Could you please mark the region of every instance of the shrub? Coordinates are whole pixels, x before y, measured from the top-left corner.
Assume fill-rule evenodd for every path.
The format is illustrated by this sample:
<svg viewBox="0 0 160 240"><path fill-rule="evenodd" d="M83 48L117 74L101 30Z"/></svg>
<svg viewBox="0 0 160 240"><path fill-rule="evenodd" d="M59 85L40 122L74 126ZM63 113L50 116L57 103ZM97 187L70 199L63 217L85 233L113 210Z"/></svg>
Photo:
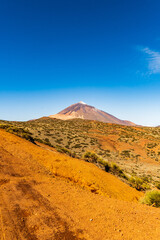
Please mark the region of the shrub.
<svg viewBox="0 0 160 240"><path fill-rule="evenodd" d="M111 167L108 162L107 164L106 162L105 167L105 171L108 172L110 171Z"/></svg>
<svg viewBox="0 0 160 240"><path fill-rule="evenodd" d="M150 185L145 182L142 184L142 188L143 190L147 190L151 189Z"/></svg>
<svg viewBox="0 0 160 240"><path fill-rule="evenodd" d="M129 158L130 156L130 150L123 150L121 153L122 156L125 157Z"/></svg>
<svg viewBox="0 0 160 240"><path fill-rule="evenodd" d="M45 138L45 140L40 139L38 138L34 138L34 140L40 143L47 145L51 147L52 147L54 146L50 143L49 139Z"/></svg>
<svg viewBox="0 0 160 240"><path fill-rule="evenodd" d="M38 142L43 143L43 140L39 138L34 138L34 140Z"/></svg>
<svg viewBox="0 0 160 240"><path fill-rule="evenodd" d="M140 191L145 190L151 189L150 188L150 186L148 184L148 178L145 179L145 177L143 178L135 177L131 177L129 180L130 184L131 182L132 187L133 187Z"/></svg>
<svg viewBox="0 0 160 240"><path fill-rule="evenodd" d="M99 158L100 157L96 156L98 155L93 152L86 152L83 157L84 159L90 162L92 162L97 163Z"/></svg>
<svg viewBox="0 0 160 240"><path fill-rule="evenodd" d="M157 183L156 186L159 190L160 188L160 183Z"/></svg>
<svg viewBox="0 0 160 240"><path fill-rule="evenodd" d="M132 186L133 187L140 191L143 190L142 183L143 185L143 180L141 178L135 177L131 177L129 180Z"/></svg>
<svg viewBox="0 0 160 240"><path fill-rule="evenodd" d="M81 144L76 144L72 147L75 148L81 148L82 147Z"/></svg>
<svg viewBox="0 0 160 240"><path fill-rule="evenodd" d="M57 151L61 153L64 153L74 158L76 158L76 153L75 152L71 152L71 151L63 147L57 145L56 148Z"/></svg>
<svg viewBox="0 0 160 240"><path fill-rule="evenodd" d="M60 139L56 139L55 142L57 142L58 144L62 144L60 143L64 140L61 138Z"/></svg>
<svg viewBox="0 0 160 240"><path fill-rule="evenodd" d="M51 141L46 141L44 140L43 142L44 144L49 146L52 147L54 146L49 142Z"/></svg>
<svg viewBox="0 0 160 240"><path fill-rule="evenodd" d="M99 160L98 158L98 163L99 163L104 166L106 172L109 172L111 167L109 163L100 158Z"/></svg>
<svg viewBox="0 0 160 240"><path fill-rule="evenodd" d="M147 146L147 148L151 148L149 149L156 147L158 145L155 143L148 143Z"/></svg>
<svg viewBox="0 0 160 240"><path fill-rule="evenodd" d="M34 140L32 136L31 137L32 133L31 133L27 130L22 129L24 128L19 128L15 126L7 124L2 125L4 124L0 125L0 128L4 129L8 132L12 134L16 135L29 141L33 143L34 143Z"/></svg>
<svg viewBox="0 0 160 240"><path fill-rule="evenodd" d="M98 159L98 163L102 164L104 167L106 172L109 172L113 174L122 178L128 179L128 178L120 167L116 164L112 162L111 164L101 159Z"/></svg>
<svg viewBox="0 0 160 240"><path fill-rule="evenodd" d="M160 191L154 190L152 191L150 191L146 192L145 196L141 199L141 203L144 204L145 204L155 207L160 207Z"/></svg>
<svg viewBox="0 0 160 240"><path fill-rule="evenodd" d="M45 138L44 141L46 142L50 142L48 138Z"/></svg>
<svg viewBox="0 0 160 240"><path fill-rule="evenodd" d="M125 175L123 171L117 164L113 163L112 162L110 169L111 172L116 175L120 177L122 177L127 179L127 176Z"/></svg>

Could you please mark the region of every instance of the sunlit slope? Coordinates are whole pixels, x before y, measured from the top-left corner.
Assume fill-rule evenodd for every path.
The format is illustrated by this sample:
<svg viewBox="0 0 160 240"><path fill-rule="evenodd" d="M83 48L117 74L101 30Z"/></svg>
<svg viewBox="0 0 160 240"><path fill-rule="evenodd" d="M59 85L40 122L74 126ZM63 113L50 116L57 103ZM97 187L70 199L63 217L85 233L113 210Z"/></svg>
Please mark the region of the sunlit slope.
<svg viewBox="0 0 160 240"><path fill-rule="evenodd" d="M17 158L32 160L38 162L44 166L52 173L56 175L76 183L82 187L86 188L93 192L110 197L123 200L130 201L135 201L141 197L143 193L141 193L122 182L114 176L101 170L92 164L82 161L83 160L74 159L62 154L43 149L27 141L13 135L5 132L4 130L0 130L0 147L1 147Z"/></svg>
<svg viewBox="0 0 160 240"><path fill-rule="evenodd" d="M86 189L84 189L79 185L60 177L55 176L39 163L31 157L20 157L15 156L0 146L0 211L1 215L0 228L0 239L13 240L47 240L97 240L154 240L160 239L160 209L142 205L139 203L120 200L92 193ZM0 140L7 139L2 137ZM11 142L16 145L14 141Z"/></svg>
<svg viewBox="0 0 160 240"><path fill-rule="evenodd" d="M51 118L55 118L64 120L78 118L83 119L94 120L102 122L111 123L121 124L123 125L134 126L135 124L129 121L127 121L121 120L110 114L96 108L92 106L88 105L83 102L79 102L77 103L72 105L59 112L58 114L48 116Z"/></svg>

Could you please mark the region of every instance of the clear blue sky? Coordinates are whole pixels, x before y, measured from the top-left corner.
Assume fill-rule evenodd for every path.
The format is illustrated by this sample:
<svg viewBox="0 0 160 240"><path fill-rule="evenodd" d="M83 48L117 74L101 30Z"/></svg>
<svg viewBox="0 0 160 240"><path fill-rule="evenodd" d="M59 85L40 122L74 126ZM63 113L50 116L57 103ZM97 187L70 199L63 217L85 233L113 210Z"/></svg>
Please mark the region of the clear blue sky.
<svg viewBox="0 0 160 240"><path fill-rule="evenodd" d="M126 119L139 124L156 126L160 124L160 4L160 0L97 0L42 0L1 0L0 9L0 103L0 119L15 120L27 120L56 113L69 105L81 100L87 103L112 114L122 119Z"/></svg>

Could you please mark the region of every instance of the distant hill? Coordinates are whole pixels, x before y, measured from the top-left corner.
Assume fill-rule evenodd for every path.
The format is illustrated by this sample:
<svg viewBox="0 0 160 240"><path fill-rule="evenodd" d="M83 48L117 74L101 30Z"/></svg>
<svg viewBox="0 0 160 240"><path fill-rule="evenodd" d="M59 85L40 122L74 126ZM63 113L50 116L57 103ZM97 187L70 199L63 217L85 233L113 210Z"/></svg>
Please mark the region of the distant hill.
<svg viewBox="0 0 160 240"><path fill-rule="evenodd" d="M112 123L124 125L131 126L135 126L135 124L129 121L119 119L110 114L98 109L83 102L79 102L77 103L72 105L59 112L58 114L48 116L51 118L55 118L65 120L77 118L85 119L90 120L94 120L107 123Z"/></svg>

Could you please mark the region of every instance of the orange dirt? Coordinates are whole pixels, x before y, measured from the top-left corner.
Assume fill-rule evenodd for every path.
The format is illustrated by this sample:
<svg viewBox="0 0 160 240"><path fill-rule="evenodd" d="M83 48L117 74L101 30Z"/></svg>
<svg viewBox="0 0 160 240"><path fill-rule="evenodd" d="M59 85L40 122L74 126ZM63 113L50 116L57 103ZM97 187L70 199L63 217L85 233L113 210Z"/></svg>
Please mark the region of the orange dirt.
<svg viewBox="0 0 160 240"><path fill-rule="evenodd" d="M41 148L31 143L6 132L2 130L0 132L1 136L0 137L0 147L2 147L14 156L23 159L27 161L33 160L44 166L51 172L56 175L69 180L79 185L84 188L88 189L93 192L110 197L118 198L118 199L130 201L137 201L138 198L142 196L142 194L127 185L118 179L114 176L101 170L97 167L91 163L84 162L83 160L76 159L60 153L55 153L51 151L46 151L46 149Z"/></svg>
<svg viewBox="0 0 160 240"><path fill-rule="evenodd" d="M101 240L155 240L160 239L160 210L154 208L141 205L136 201L142 194L131 188L113 176L100 170L94 165L57 153L55 153L50 150L43 149L15 136L0 130L0 212L1 216L0 223L0 229L1 239L5 240L22 240L26 239L33 240L70 240L74 239ZM99 193L97 195L91 192Z"/></svg>
<svg viewBox="0 0 160 240"><path fill-rule="evenodd" d="M144 147L146 145L144 144L150 143L150 141L146 139L139 139L139 141L140 142L131 144L127 142L123 142L117 141L119 137L118 135L109 134L108 136L103 136L103 135L99 133L95 134L91 133L90 136L95 138L98 139L102 149L107 150L113 151L121 153L124 150L129 150L134 149L134 152L140 156L139 160L144 163L149 163L155 165L159 165L159 163L155 161L155 159L150 158L152 157L147 156L147 153ZM159 148L159 145L154 149L158 152Z"/></svg>

